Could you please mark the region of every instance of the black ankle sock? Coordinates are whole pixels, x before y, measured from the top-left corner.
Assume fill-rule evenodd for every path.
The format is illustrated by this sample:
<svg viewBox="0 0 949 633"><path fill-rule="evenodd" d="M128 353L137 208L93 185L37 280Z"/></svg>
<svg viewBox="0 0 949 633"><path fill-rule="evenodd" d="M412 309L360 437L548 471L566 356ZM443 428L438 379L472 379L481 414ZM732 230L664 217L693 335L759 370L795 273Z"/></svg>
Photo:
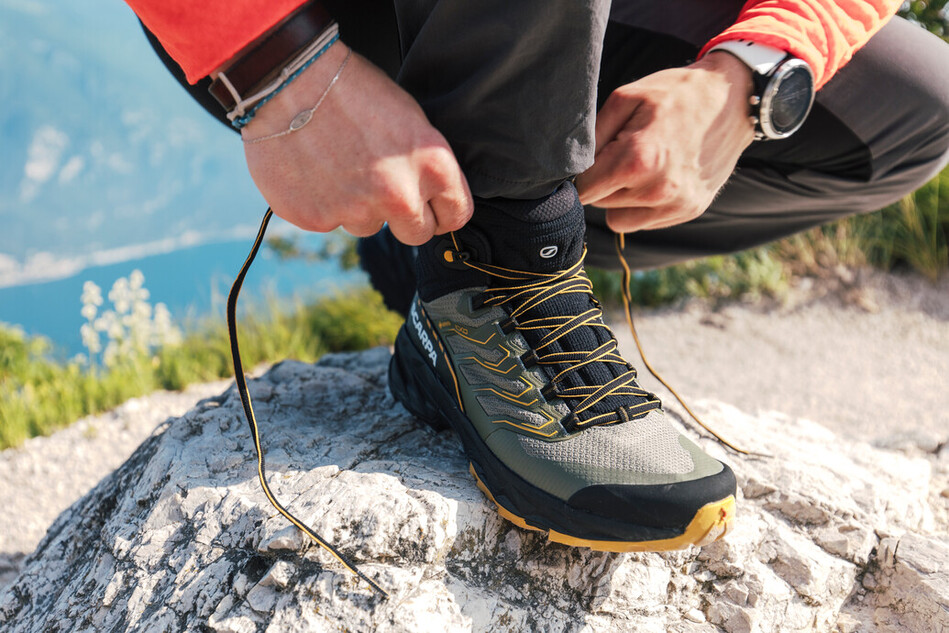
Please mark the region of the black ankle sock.
<svg viewBox="0 0 949 633"><path fill-rule="evenodd" d="M548 197L532 200L519 200L498 198L484 199L475 197L475 213L468 225L454 234L476 261L517 270L540 272L552 272L568 268L582 256L585 233L584 212L573 183L565 182ZM419 294L423 301L428 301L458 289L488 284L488 279L480 273L465 267L446 265L444 258L444 249L452 244L451 236L439 236L420 248L418 262Z"/></svg>

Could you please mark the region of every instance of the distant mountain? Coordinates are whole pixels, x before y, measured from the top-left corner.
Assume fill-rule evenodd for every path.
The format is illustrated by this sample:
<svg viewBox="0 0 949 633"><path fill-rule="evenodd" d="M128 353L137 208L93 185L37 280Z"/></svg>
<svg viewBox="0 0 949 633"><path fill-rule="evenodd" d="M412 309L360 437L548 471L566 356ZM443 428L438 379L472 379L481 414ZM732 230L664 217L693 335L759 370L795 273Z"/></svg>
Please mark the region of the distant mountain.
<svg viewBox="0 0 949 633"><path fill-rule="evenodd" d="M150 49L132 12L119 0L0 0L0 156L0 278L11 279L29 270L54 270L60 261L84 262L92 254L141 244L188 243L249 232L265 208L247 173L238 137L205 113L170 77Z"/></svg>

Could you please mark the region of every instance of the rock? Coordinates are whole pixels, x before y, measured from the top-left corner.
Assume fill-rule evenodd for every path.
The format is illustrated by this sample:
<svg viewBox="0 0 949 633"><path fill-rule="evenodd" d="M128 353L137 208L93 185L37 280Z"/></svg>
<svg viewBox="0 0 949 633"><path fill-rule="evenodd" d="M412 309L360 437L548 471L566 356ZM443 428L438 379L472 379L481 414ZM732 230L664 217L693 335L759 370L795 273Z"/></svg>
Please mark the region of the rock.
<svg viewBox="0 0 949 633"><path fill-rule="evenodd" d="M60 516L0 600L0 627L5 631L384 631L622 631L727 632L939 630L946 625L949 565L946 526L931 507L931 459L843 441L817 424L773 414L750 415L714 401L696 406L712 425L772 458L727 457L739 476L739 521L727 538L695 551L614 555L550 544L538 533L524 531L501 519L473 483L455 437L450 432L432 433L396 404L386 389L386 349L327 357L316 366L286 361L251 383L274 495L392 594L385 602L271 508L258 484L251 439L235 389L204 402L143 443L128 461ZM720 446L701 438L707 451L722 454Z"/></svg>
<svg viewBox="0 0 949 633"><path fill-rule="evenodd" d="M908 533L900 538L886 538L880 544L874 568L868 576L872 577L874 620L882 631L932 631L936 633L949 632L949 543L947 539Z"/></svg>

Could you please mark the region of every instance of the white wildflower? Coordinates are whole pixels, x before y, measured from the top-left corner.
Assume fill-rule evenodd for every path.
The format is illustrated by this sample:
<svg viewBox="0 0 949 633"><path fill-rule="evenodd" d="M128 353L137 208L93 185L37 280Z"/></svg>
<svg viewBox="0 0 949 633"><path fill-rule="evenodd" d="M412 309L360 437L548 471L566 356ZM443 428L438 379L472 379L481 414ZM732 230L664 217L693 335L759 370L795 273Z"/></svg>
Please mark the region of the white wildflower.
<svg viewBox="0 0 949 633"><path fill-rule="evenodd" d="M114 283L108 295L109 300L113 303L116 313L121 314L125 314L129 312L131 308L131 295L128 278L120 277Z"/></svg>
<svg viewBox="0 0 949 633"><path fill-rule="evenodd" d="M93 282L87 280L83 285L83 289L81 297L81 302L85 305L91 305L98 306L102 305L103 301L100 287Z"/></svg>
<svg viewBox="0 0 949 633"><path fill-rule="evenodd" d="M125 338L125 329L121 320L118 316L116 312L109 310L102 313L100 317L95 320L94 326L97 331L104 332L110 339L119 340Z"/></svg>
<svg viewBox="0 0 949 633"><path fill-rule="evenodd" d="M80 328L80 332L83 345L88 349L90 354L98 354L101 350L101 341L98 333L91 323L85 323Z"/></svg>
<svg viewBox="0 0 949 633"><path fill-rule="evenodd" d="M88 322L81 327L82 342L90 350L90 357L102 351L103 342L100 338L100 332L108 338L101 358L105 365L110 366L125 359L134 359L137 355L150 353L154 348L180 342L183 334L174 326L168 307L160 303L153 308L148 301L150 293L144 286L145 276L138 270L133 270L128 278L121 277L116 280L108 294L114 309L99 312L97 306L102 304L101 290L91 282L87 282L83 289L83 306L81 313Z"/></svg>
<svg viewBox="0 0 949 633"><path fill-rule="evenodd" d="M159 302L155 306L154 311L153 330L153 334L151 342L152 346L173 345L180 343L183 337L181 331L173 325L171 314L167 307L164 303Z"/></svg>
<svg viewBox="0 0 949 633"><path fill-rule="evenodd" d="M119 345L114 341L110 341L106 347L103 356L103 361L106 366L112 366L120 355Z"/></svg>

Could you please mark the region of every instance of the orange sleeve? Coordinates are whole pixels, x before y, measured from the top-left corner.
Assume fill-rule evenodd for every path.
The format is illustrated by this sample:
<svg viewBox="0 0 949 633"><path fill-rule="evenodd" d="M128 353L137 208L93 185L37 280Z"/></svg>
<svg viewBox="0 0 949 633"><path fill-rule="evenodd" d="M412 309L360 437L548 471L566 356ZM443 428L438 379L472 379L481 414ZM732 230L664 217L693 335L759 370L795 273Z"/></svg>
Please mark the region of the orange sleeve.
<svg viewBox="0 0 949 633"><path fill-rule="evenodd" d="M184 70L187 80L192 84L209 74L300 6L307 0L125 0L146 26L159 40L167 52Z"/></svg>
<svg viewBox="0 0 949 633"><path fill-rule="evenodd" d="M808 63L815 73L816 87L821 87L842 67L849 61L855 51L864 45L901 6L903 0L749 0L742 9L736 23L714 38L701 50L700 56L721 41L743 38L785 50Z"/></svg>

